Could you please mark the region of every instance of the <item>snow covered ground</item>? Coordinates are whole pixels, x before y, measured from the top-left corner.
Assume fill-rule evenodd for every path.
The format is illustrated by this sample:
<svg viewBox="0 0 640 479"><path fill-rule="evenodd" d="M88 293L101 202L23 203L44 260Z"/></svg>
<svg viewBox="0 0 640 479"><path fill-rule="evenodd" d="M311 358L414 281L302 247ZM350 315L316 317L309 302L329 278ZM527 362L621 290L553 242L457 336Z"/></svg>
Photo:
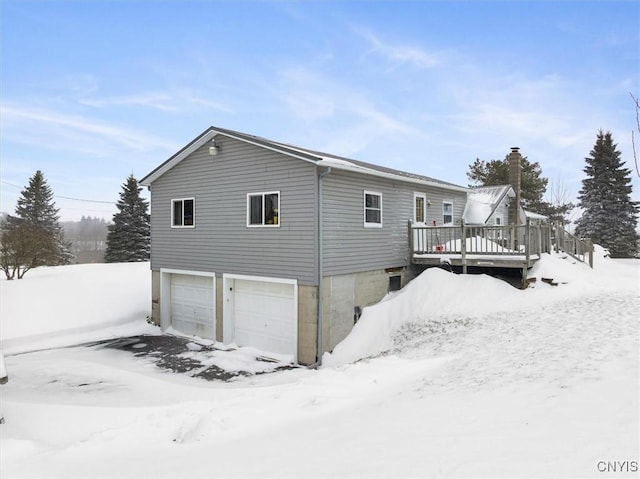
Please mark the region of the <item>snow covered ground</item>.
<svg viewBox="0 0 640 479"><path fill-rule="evenodd" d="M350 336L324 358L324 366L316 371L303 368L243 378L227 383L209 382L184 375L162 372L150 362L121 351L73 346L88 340L159 331L145 322L149 304L150 273L147 264L69 266L31 271L22 281L0 281L1 309L0 337L10 378L0 389L0 408L7 422L0 427L0 477L479 477L579 477L638 476L639 414L640 261L605 259L600 249L593 270L568 258L545 255L531 273L539 278L534 287L521 291L488 276L457 276L439 269L428 270L402 290L366 310ZM556 287L540 282L542 276L561 283Z"/></svg>

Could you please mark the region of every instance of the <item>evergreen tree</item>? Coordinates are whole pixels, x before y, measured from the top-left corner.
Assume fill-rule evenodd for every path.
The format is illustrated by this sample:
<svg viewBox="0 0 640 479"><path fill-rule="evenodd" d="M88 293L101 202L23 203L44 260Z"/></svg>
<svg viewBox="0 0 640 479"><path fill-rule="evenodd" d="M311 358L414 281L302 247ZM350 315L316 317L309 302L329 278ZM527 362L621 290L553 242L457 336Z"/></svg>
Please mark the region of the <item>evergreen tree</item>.
<svg viewBox="0 0 640 479"><path fill-rule="evenodd" d="M8 279L21 279L28 270L43 265L53 266L69 263L72 256L70 252L70 246L64 239L63 231L59 221L58 210L53 201L53 193L46 181L42 172L38 170L29 181L29 185L23 190L16 206L15 216L7 215L6 221L3 223L0 250L0 266Z"/></svg>
<svg viewBox="0 0 640 479"><path fill-rule="evenodd" d="M621 155L613 141L611 133L600 130L590 156L585 158L586 165L583 171L587 177L582 181L583 186L579 193L579 205L584 211L576 226L576 235L589 238L594 242L608 249L612 257L632 257L638 253L638 235L636 231L639 209L638 202L631 201L631 170L623 167Z"/></svg>
<svg viewBox="0 0 640 479"><path fill-rule="evenodd" d="M107 244L105 255L105 262L130 262L147 261L150 256L150 217L148 213L148 202L141 198L140 193L142 189L131 174L123 185L117 205L119 211L113 215L113 224L108 225Z"/></svg>
<svg viewBox="0 0 640 479"><path fill-rule="evenodd" d="M548 179L542 176L542 171L539 163L529 161L526 156L521 158L521 200L523 209L547 216L552 221L565 221L565 216L573 209L574 205L570 203L552 204L543 200L547 187ZM486 162L477 158L470 166L466 176L474 183L469 186L496 186L509 184L509 173L508 156L503 160L493 160Z"/></svg>

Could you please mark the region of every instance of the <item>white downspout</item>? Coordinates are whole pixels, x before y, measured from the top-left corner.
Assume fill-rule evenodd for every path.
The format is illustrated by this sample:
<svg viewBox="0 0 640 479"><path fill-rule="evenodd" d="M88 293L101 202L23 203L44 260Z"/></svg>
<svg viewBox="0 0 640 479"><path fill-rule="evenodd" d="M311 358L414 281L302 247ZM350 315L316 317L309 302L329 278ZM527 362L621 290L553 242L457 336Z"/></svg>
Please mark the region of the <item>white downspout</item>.
<svg viewBox="0 0 640 479"><path fill-rule="evenodd" d="M323 342L323 262L323 192L322 181L323 177L331 173L332 169L330 166L326 170L318 175L318 263L318 283L317 320L317 359L316 366L322 366Z"/></svg>

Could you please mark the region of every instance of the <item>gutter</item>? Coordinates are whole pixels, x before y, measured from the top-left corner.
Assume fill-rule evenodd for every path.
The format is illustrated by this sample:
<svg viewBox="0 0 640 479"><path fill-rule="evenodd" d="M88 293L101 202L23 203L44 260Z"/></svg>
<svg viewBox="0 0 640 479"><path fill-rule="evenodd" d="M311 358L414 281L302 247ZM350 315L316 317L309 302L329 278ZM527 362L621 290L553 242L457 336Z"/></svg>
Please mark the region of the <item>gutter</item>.
<svg viewBox="0 0 640 479"><path fill-rule="evenodd" d="M323 177L331 173L332 167L327 167L327 169L318 175L318 242L318 291L317 314L317 360L314 366L318 367L322 365L323 343L323 294L324 290L323 285L323 268L324 264L323 253L323 192L322 181Z"/></svg>

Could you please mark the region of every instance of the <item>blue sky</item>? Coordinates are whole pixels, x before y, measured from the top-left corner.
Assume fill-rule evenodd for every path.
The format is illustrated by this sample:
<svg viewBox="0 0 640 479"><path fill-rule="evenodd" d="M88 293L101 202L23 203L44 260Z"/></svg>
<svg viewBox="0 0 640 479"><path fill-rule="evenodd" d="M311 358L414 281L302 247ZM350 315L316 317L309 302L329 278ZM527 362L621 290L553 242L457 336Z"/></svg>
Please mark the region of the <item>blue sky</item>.
<svg viewBox="0 0 640 479"><path fill-rule="evenodd" d="M573 199L582 185L584 162L600 129L611 131L629 168L635 169L630 141L636 115L630 93L639 96L640 3L636 1L347 1L59 1L2 0L0 7L0 165L1 211L12 213L21 190L39 168L54 191L62 220L78 220L83 214L111 219L122 185L129 173L141 178L209 126L219 126L466 185L468 166L476 159L502 159L513 145L532 161L538 161L552 188ZM639 199L640 184L634 175L634 199Z"/></svg>

